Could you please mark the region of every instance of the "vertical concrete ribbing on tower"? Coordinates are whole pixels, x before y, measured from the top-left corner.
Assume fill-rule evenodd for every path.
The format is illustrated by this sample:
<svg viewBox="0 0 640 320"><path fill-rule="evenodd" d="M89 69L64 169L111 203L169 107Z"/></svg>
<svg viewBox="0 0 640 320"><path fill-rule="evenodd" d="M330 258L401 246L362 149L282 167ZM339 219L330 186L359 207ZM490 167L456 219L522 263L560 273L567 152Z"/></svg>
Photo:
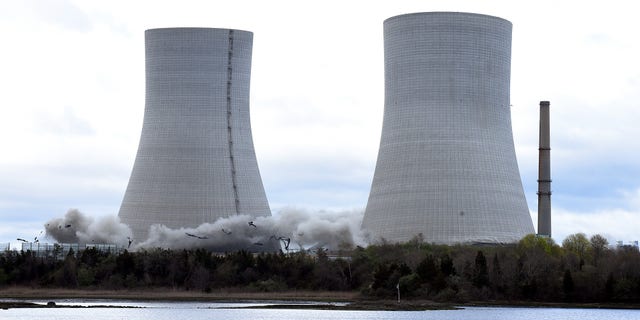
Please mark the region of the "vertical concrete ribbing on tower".
<svg viewBox="0 0 640 320"><path fill-rule="evenodd" d="M269 216L270 212L256 160L250 124L249 103L252 45L253 34L248 31L205 28L165 28L146 30L145 35L146 73L146 88L144 121L136 159L119 214L122 220L132 228L137 242L147 238L148 227L154 224L162 224L172 228L195 227L203 223L238 214L257 216Z"/></svg>
<svg viewBox="0 0 640 320"><path fill-rule="evenodd" d="M478 242L514 242L534 231L523 190L515 154L511 125L510 108L511 23L503 19L485 15L449 12L432 12L400 15L384 21L385 101L383 126L377 162L363 223L373 240L406 241L419 234L427 242L443 243Z"/></svg>

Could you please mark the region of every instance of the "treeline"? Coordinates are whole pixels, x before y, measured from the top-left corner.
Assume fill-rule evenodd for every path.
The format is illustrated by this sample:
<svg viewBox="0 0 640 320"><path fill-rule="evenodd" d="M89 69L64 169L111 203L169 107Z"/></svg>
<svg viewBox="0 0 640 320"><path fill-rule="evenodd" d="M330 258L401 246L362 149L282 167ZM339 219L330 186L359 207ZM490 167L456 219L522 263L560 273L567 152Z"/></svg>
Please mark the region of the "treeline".
<svg viewBox="0 0 640 320"><path fill-rule="evenodd" d="M72 251L63 259L37 257L31 252L6 252L0 255L0 288L14 285L46 288L119 289L171 288L182 290L210 291L221 288L234 288L255 291L318 290L341 291L360 291L365 297L380 298L396 298L398 287L403 298L427 299L439 301L475 301L498 300L589 302L640 302L640 253L637 247L611 249L605 238L598 235L588 238L583 234L574 234L564 240L561 246L549 239L528 235L516 245L504 246L449 246L425 244L418 239L402 244L382 244L340 252L330 257L324 249L313 253L269 253L253 254L243 251L218 256L203 249L191 250L172 250L160 249L114 254L88 249L78 253Z"/></svg>

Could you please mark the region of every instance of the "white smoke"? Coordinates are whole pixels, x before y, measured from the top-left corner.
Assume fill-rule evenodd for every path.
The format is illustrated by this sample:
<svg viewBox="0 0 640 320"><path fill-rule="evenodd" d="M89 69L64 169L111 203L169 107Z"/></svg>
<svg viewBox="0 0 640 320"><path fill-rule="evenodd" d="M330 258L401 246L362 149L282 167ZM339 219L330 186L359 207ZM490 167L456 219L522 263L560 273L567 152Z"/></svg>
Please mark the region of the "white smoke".
<svg viewBox="0 0 640 320"><path fill-rule="evenodd" d="M360 225L363 217L363 210L356 210L336 212L324 211L311 211L294 208L285 208L273 216L253 218L247 215L239 215L219 219L212 223L205 223L197 227L173 229L163 225L151 225L148 238L141 241L137 240L131 246L132 250L158 247L176 249L204 248L219 252L239 250L260 251L270 251L274 249L295 250L314 248L323 248L333 250L344 249L366 244ZM132 233L128 226L120 222L118 216L106 217L97 221L72 208L64 217L51 220L46 225L47 235L60 242L98 243L113 243L127 246Z"/></svg>
<svg viewBox="0 0 640 320"><path fill-rule="evenodd" d="M295 243L300 247L316 246L331 249L347 248L367 244L360 226L363 218L364 210L357 210L334 212L324 210L312 212L306 210L291 208L287 208L282 210L273 218L280 231L291 236L292 244Z"/></svg>
<svg viewBox="0 0 640 320"><path fill-rule="evenodd" d="M76 209L71 209L61 218L55 218L49 221L45 224L46 236L51 237L61 243L79 243L84 244L91 243L128 245L128 240L132 234L131 230L127 225L120 222L119 217L115 216L107 216L95 219L82 213Z"/></svg>

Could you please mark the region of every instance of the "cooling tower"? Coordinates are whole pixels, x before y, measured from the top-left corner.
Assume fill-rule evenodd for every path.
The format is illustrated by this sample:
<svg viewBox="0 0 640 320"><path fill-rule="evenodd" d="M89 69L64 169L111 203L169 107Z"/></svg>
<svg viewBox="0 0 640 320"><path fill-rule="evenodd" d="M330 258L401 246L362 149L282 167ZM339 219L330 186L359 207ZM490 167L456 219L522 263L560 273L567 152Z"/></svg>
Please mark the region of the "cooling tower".
<svg viewBox="0 0 640 320"><path fill-rule="evenodd" d="M403 242L421 235L425 242L446 244L461 243L503 243L514 242L534 231L523 190L515 155L510 116L510 91L511 22L500 18L478 14L434 12L409 14L392 17L384 21L385 103L382 134L374 177L363 221L363 227L374 241L382 239L392 242Z"/></svg>
<svg viewBox="0 0 640 320"><path fill-rule="evenodd" d="M162 224L172 228L193 227L225 217L241 214L256 216L271 215L257 164L251 132L249 104L251 62L253 33L247 31L203 28L164 28L145 31L146 65L146 88L144 122L136 158L119 214L122 221L131 227L136 241L147 239L148 228L153 224Z"/></svg>

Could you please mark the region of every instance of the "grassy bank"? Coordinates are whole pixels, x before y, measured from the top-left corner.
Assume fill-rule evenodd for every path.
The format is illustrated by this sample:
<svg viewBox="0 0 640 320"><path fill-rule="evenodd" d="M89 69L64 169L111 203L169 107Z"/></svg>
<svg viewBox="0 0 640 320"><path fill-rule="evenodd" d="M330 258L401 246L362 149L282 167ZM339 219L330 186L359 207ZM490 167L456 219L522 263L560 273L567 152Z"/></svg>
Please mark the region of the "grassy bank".
<svg viewBox="0 0 640 320"><path fill-rule="evenodd" d="M26 287L8 287L0 290L0 299L16 299L21 301L0 302L0 309L19 308L46 307L41 305L35 305L28 301L41 300L59 301L63 299L102 299L148 301L218 301L222 302L275 301L273 305L258 307L265 308L348 310L404 310L408 311L431 310L444 310L467 306L484 307L488 306L507 307L583 308L634 309L640 309L640 304L608 303L575 303L553 302L509 301L491 301L456 303L443 303L420 299L402 300L399 304L396 300L366 298L355 292L309 291L254 292L233 289L223 290L215 290L209 293L194 291L177 290L169 288L159 288L144 290L85 290L63 289L37 289ZM317 304L287 304L304 301L325 302ZM335 305L336 302L347 302L347 305ZM67 307L62 303L58 303L56 307Z"/></svg>
<svg viewBox="0 0 640 320"><path fill-rule="evenodd" d="M149 300L186 301L232 301L265 300L306 301L345 302L351 302L359 299L359 294L355 292L306 291L259 292L234 289L223 289L213 290L208 293L201 291L191 291L167 288L155 288L144 290L103 290L51 289L21 287L0 288L0 298L21 299L36 299L40 300L53 299L96 299Z"/></svg>
<svg viewBox="0 0 640 320"><path fill-rule="evenodd" d="M403 301L399 303L393 300L378 300L364 299L356 292L304 291L262 292L252 292L236 290L217 290L210 293L159 288L146 290L83 290L61 289L36 289L25 287L11 287L0 290L0 299L17 299L23 301L0 302L0 308L23 308L46 307L28 302L35 300L48 300L56 302L65 299L101 299L151 301L214 301L235 302L258 301L275 301L273 305L259 307L273 309L284 308L334 310L428 310L453 309L452 305L430 301L414 300ZM317 304L294 304L303 301L321 302ZM67 307L63 303L56 303L56 307ZM332 304L346 301L347 304Z"/></svg>

